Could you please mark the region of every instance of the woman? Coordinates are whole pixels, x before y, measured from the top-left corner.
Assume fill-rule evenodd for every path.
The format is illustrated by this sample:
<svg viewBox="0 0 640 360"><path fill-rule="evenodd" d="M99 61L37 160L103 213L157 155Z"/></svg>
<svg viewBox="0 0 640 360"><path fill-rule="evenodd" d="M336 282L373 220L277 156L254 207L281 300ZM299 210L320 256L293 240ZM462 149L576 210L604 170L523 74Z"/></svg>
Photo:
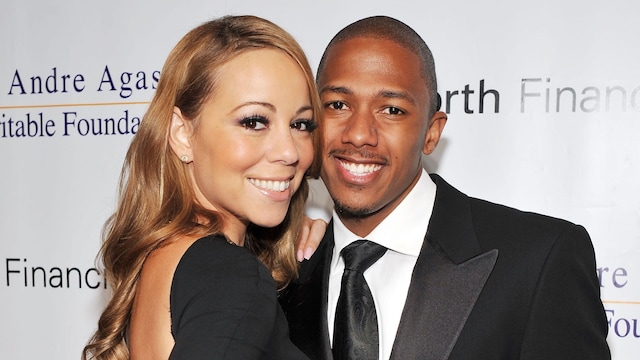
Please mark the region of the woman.
<svg viewBox="0 0 640 360"><path fill-rule="evenodd" d="M276 300L276 287L283 288L297 273L294 242L300 231L308 188L304 174L317 177L318 163L312 165L314 144L320 136L312 133L319 118L320 107L311 69L300 46L289 34L271 22L253 16L235 16L214 20L192 29L174 48L165 63L155 96L128 151L122 173L117 210L105 225L105 238L101 254L113 295L99 321L98 329L83 352L83 359L223 359L297 359L305 357L289 340L286 320Z"/></svg>

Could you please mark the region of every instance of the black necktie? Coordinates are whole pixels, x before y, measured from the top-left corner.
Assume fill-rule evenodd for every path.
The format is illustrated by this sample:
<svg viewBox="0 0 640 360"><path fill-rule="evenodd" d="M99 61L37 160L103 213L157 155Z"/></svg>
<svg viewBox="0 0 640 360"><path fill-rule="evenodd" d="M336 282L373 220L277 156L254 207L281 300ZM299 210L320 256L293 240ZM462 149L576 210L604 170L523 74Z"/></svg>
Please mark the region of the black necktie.
<svg viewBox="0 0 640 360"><path fill-rule="evenodd" d="M359 360L378 359L379 349L379 339L375 306L371 292L363 276L364 271L374 263L386 252L387 248L366 240L359 240L350 244L341 251L345 264L345 268L342 278L341 289L337 304L335 318L333 340L333 355L335 360Z"/></svg>

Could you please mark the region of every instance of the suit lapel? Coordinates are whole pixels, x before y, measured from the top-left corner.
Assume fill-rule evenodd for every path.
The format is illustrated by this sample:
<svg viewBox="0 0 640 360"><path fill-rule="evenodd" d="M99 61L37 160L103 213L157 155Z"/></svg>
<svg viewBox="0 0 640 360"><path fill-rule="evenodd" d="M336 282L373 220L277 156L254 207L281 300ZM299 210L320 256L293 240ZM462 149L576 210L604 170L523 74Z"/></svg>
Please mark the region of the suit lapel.
<svg viewBox="0 0 640 360"><path fill-rule="evenodd" d="M476 239L467 197L456 190L435 174L432 178L437 184L436 200L428 231L413 273L411 283L391 355L391 359L447 359L456 342L473 307L495 264L498 254L497 249L482 253Z"/></svg>

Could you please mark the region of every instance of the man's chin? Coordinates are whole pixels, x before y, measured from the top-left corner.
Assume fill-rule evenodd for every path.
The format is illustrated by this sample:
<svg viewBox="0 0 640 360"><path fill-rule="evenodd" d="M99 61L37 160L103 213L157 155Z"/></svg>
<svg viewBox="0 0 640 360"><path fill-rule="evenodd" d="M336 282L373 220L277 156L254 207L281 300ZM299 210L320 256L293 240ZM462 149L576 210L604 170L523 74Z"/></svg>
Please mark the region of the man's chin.
<svg viewBox="0 0 640 360"><path fill-rule="evenodd" d="M374 212L371 208L363 206L356 206L342 203L334 199L334 204L336 212L342 218L352 218L354 219L368 217Z"/></svg>

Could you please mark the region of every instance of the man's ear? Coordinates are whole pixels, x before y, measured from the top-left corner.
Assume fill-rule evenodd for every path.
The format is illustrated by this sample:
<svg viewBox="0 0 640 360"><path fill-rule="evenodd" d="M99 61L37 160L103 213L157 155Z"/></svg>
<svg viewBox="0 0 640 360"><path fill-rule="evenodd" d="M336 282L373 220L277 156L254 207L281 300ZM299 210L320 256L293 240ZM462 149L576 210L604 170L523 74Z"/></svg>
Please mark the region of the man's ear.
<svg viewBox="0 0 640 360"><path fill-rule="evenodd" d="M423 148L423 152L425 155L429 155L433 152L437 145L439 141L445 125L447 121L447 115L441 111L437 111L430 120L426 134Z"/></svg>
<svg viewBox="0 0 640 360"><path fill-rule="evenodd" d="M193 155L191 143L191 138L193 130L191 121L185 119L178 107L174 107L172 118L169 130L168 141L173 151L183 162L187 163L193 161Z"/></svg>

